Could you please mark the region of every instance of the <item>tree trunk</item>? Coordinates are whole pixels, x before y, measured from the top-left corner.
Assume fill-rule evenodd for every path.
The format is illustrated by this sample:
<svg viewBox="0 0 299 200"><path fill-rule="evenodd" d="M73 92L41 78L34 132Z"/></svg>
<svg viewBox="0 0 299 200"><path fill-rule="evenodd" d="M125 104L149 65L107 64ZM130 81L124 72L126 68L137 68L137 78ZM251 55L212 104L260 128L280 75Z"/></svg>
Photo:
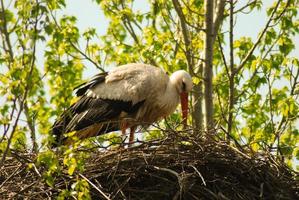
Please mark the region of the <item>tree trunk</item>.
<svg viewBox="0 0 299 200"><path fill-rule="evenodd" d="M204 130L203 129L203 111L202 107L203 95L203 83L201 80L199 83L195 83L193 88L194 90L192 97L193 106L192 115L192 120L193 118L192 124L194 129L200 131ZM198 70L198 76L202 78L203 68L203 64L200 60L199 72Z"/></svg>
<svg viewBox="0 0 299 200"><path fill-rule="evenodd" d="M212 93L213 89L212 85L213 73L213 23L214 25L213 16L214 1L212 0L205 0L205 30L204 51L205 58L204 67L204 88L205 116L205 126L207 131L211 131L214 127L214 123L213 114L214 110L213 103L213 97Z"/></svg>

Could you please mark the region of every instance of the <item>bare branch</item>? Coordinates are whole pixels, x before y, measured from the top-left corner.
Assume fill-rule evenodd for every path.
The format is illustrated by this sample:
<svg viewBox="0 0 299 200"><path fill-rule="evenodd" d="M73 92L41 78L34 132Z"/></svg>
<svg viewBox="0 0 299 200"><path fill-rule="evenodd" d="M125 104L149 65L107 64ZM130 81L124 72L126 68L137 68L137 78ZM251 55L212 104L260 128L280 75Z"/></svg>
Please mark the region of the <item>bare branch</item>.
<svg viewBox="0 0 299 200"><path fill-rule="evenodd" d="M94 184L87 178L83 175L80 173L79 176L83 178L85 180L94 188L107 200L112 200L102 191Z"/></svg>

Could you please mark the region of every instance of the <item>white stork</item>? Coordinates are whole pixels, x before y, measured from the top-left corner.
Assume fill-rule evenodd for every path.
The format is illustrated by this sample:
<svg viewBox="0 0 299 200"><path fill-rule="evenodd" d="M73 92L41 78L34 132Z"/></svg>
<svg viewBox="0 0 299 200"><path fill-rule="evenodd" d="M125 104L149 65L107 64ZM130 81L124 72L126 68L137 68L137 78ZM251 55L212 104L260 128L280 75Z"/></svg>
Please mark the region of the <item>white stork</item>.
<svg viewBox="0 0 299 200"><path fill-rule="evenodd" d="M76 94L80 99L75 103L60 116L54 124L52 130L56 141L56 145L71 143L71 139L67 138L62 134L75 131L75 136L81 139L87 138L118 130L125 134L127 128L130 128L130 133L129 142L132 143L137 125L147 126L162 118L167 116L175 110L181 97L181 103L183 119L184 124L186 124L188 109L188 94L191 90L193 85L191 76L186 71L182 70L177 71L169 77L162 69L150 65L131 63L133 64L122 65L107 73L101 73L96 75L89 81L77 87Z"/></svg>

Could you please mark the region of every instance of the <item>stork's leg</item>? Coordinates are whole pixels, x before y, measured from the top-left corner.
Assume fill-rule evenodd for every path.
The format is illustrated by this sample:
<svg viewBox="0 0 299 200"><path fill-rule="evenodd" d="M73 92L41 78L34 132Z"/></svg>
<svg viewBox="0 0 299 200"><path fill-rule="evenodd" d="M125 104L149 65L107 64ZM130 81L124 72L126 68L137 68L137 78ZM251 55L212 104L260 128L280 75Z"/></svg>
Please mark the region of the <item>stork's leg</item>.
<svg viewBox="0 0 299 200"><path fill-rule="evenodd" d="M136 126L132 126L130 129L129 144L128 146L130 147L133 143L134 141L134 136L136 128Z"/></svg>
<svg viewBox="0 0 299 200"><path fill-rule="evenodd" d="M127 139L126 138L126 130L128 126L129 125L125 122L122 122L121 125L121 130L123 138ZM121 146L123 149L125 145L124 144L123 142L121 145Z"/></svg>

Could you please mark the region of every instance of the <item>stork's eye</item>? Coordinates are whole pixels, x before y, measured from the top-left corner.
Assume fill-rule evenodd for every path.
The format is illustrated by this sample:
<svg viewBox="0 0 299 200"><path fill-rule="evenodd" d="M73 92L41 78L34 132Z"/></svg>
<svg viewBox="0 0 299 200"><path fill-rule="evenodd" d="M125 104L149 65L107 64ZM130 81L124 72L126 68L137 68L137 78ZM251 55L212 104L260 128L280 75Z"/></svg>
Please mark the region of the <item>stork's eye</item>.
<svg viewBox="0 0 299 200"><path fill-rule="evenodd" d="M185 82L182 82L182 91L186 91L186 86Z"/></svg>

